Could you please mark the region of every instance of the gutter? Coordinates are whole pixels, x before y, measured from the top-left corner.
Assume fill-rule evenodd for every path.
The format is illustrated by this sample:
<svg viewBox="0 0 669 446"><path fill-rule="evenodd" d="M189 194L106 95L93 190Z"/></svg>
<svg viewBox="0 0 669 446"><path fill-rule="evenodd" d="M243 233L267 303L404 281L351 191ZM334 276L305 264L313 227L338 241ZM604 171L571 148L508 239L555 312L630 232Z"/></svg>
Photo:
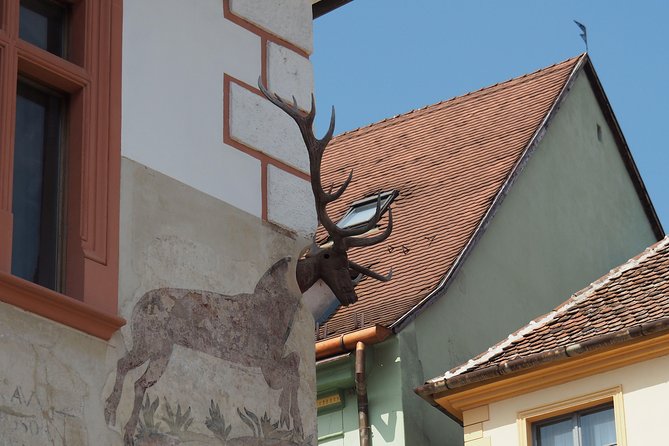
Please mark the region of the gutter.
<svg viewBox="0 0 669 446"><path fill-rule="evenodd" d="M362 342L368 345L379 343L385 340L392 334L391 330L381 325L376 324L372 327L340 335L339 337L317 342L315 345L315 350L316 360L324 359L341 353L345 353L354 350L358 342Z"/></svg>
<svg viewBox="0 0 669 446"><path fill-rule="evenodd" d="M638 338L653 336L669 332L669 317L661 319L614 332L601 335L580 343L575 343L519 358L506 361L499 364L476 370L447 378L426 383L414 389L416 393L432 405L446 411L437 404L434 399L435 394L459 389L471 385L501 379L506 376L518 373L560 360L579 356L621 344L629 342ZM453 414L448 415L453 418Z"/></svg>
<svg viewBox="0 0 669 446"><path fill-rule="evenodd" d="M531 138L522 154L512 169L508 177L493 199L491 204L470 238L454 262L452 267L448 270L436 288L390 326L393 332L397 333L417 317L420 312L431 304L439 294L446 290L464 263L471 251L485 232L495 215L499 207L532 155L545 134L548 126L562 103L581 69L590 62L588 55L584 52L574 67L562 89L556 98L552 106Z"/></svg>

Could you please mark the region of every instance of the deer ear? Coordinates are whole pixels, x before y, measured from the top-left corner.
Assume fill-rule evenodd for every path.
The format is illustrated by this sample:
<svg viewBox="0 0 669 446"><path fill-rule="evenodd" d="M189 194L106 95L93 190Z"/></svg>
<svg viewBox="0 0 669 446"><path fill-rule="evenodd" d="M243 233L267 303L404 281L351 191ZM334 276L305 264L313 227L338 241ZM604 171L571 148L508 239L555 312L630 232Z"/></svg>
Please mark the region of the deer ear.
<svg viewBox="0 0 669 446"><path fill-rule="evenodd" d="M263 275L258 282L255 288L255 292L262 290L270 290L277 287L280 284L285 282L288 267L293 258L289 257L284 257L272 265Z"/></svg>

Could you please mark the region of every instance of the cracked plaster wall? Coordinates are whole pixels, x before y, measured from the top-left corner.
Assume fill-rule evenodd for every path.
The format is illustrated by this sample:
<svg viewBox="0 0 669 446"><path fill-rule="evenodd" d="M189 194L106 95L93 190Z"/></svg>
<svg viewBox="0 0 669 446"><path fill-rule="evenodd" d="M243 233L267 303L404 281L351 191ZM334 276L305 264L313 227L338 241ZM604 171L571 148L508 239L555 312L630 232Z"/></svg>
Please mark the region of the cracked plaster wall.
<svg viewBox="0 0 669 446"><path fill-rule="evenodd" d="M223 79L224 73L253 86L261 73L261 37L223 17L223 0L200 0L186 3L176 0L131 0L124 3L122 173L121 210L119 314L129 321L136 302L150 289L173 287L212 291L226 296L252 292L257 281L274 262L288 255L294 259L307 242L304 236L315 223L297 228L299 221L278 222L286 228L299 231L300 237L261 220L261 162L223 143ZM0 445L110 446L123 444L123 427L133 407L134 383L148 367L146 363L130 371L124 381L114 426L105 422L105 400L112 392L117 362L133 345L131 326L127 325L106 342L0 302ZM300 358L297 400L304 429L303 441L281 434L287 427L272 427L282 414L278 406L281 390L271 389L261 370L187 348L175 346L164 374L147 392L150 405L142 408L140 419L145 430L152 410L156 433L151 444L223 444L210 427L218 423L228 428L227 444L264 444L260 436L273 434L278 445L311 444L309 436L316 433L315 374L313 367L313 321L308 311L299 305L284 349L296 353ZM278 5L232 3L232 12L244 16L245 20L289 40L296 36L298 46L311 49L311 19L296 21L294 12L312 6L301 0L287 0ZM272 45L269 50L272 61L269 84L281 92L297 87L300 98L313 88L309 61ZM271 205L287 208L302 206L303 197L285 197ZM293 262L285 278L292 296L299 300ZM291 144L282 156L293 157L295 150L305 157L304 147ZM265 132L291 136L283 129L265 128ZM174 29L178 29L182 38L174 38ZM264 153L264 147L252 148Z"/></svg>
<svg viewBox="0 0 669 446"><path fill-rule="evenodd" d="M135 303L147 291L164 286L208 290L231 295L252 291L257 281L276 259L286 255L296 256L305 242L287 237L268 224L227 204L130 160L122 159L122 220L119 305L121 316L129 320ZM104 400L109 396L115 376L116 361L133 347L131 327L127 324L108 343L7 305L0 303L0 363L0 419L1 445L122 445L122 428L129 416L133 403L133 384L145 370L146 364L130 371L125 380L115 426L108 427L104 420ZM279 418L279 391L269 389L260 369L231 362L200 352L176 346L163 377L146 392L151 401L160 400L155 419L168 418L167 403L175 412L179 405L183 413L190 407L189 444L220 444L206 427L212 400L218 405L232 437L250 435L251 431L236 411L246 409L260 417L266 414L275 423ZM313 318L301 304L295 315L285 351L300 354L298 401L306 434L315 432L315 376L313 360ZM286 279L294 275L294 263ZM294 298L300 299L295 283Z"/></svg>

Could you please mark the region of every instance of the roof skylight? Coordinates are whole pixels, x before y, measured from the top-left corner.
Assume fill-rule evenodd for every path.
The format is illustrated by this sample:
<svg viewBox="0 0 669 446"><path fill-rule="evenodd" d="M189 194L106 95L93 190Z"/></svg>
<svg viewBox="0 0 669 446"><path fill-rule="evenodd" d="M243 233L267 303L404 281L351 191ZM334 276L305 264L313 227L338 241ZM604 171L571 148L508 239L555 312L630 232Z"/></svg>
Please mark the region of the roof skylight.
<svg viewBox="0 0 669 446"><path fill-rule="evenodd" d="M344 216L337 224L338 227L343 228L348 228L362 225L367 223L374 217L376 210L377 202L380 196L381 202L381 213L383 213L398 194L395 190L374 195L358 201L352 204L348 211Z"/></svg>

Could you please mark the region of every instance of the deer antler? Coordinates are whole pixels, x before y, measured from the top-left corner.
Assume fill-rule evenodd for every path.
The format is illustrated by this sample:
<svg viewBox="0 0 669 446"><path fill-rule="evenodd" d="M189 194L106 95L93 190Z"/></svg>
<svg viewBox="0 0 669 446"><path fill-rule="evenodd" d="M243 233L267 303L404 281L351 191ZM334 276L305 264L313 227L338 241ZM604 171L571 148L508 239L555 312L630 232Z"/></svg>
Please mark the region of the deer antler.
<svg viewBox="0 0 669 446"><path fill-rule="evenodd" d="M349 260L349 267L353 270L359 272L359 273L376 279L380 281L385 282L391 280L392 276L392 267L389 272L385 277L379 274L366 267L364 267L354 262Z"/></svg>
<svg viewBox="0 0 669 446"><path fill-rule="evenodd" d="M311 183L318 220L332 238L333 244L331 248L333 252L346 255L347 248L369 246L384 241L390 236L392 229L392 214L389 209L388 225L382 233L371 237L358 237L375 228L382 216L381 195L376 202L376 210L374 215L365 225L355 228L340 228L332 220L327 213L325 206L341 197L353 179L353 170L335 192L325 191L322 186L321 171L322 158L326 147L332 138L335 126L335 110L333 106L328 130L320 140L314 135L313 127L316 111L314 95L311 95L311 108L307 113L300 110L294 95L291 103L285 100L278 95L268 91L259 77L258 83L259 89L266 98L289 115L297 124L307 149L309 160ZM384 281L390 280L392 270L387 276L383 276L369 269L348 260L348 268L360 274Z"/></svg>

